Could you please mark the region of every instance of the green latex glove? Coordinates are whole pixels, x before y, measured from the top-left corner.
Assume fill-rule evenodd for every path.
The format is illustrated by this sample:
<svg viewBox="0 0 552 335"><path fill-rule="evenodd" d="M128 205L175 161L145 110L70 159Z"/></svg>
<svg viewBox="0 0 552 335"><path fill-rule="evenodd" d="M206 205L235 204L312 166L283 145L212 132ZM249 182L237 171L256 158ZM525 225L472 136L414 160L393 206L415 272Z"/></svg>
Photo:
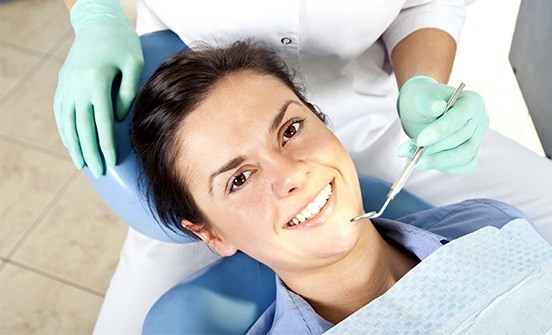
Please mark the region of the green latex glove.
<svg viewBox="0 0 552 335"><path fill-rule="evenodd" d="M114 116L111 89L114 78L118 75L122 75L120 89L116 98L115 109L117 118L122 121L126 116L136 94L138 84L143 67L143 57L139 38L125 17L118 0L78 0L70 12L71 23L75 32L75 39L64 64L59 73L58 84L54 100L54 109L57 126L62 142L68 150L76 167L80 170L86 164L97 179L103 172L102 153L108 166L116 165L116 147L114 133Z"/></svg>
<svg viewBox="0 0 552 335"><path fill-rule="evenodd" d="M450 109L443 115L447 102L455 91L455 87L439 84L434 78L423 76L417 76L410 79L404 84L399 93L397 106L403 129L412 139L402 144L398 150L398 155L402 157L410 157L418 146L425 146L426 150L416 167L423 169L431 168L450 173L467 173L473 171L476 167L479 148L489 123L482 97L477 93L464 90Z"/></svg>

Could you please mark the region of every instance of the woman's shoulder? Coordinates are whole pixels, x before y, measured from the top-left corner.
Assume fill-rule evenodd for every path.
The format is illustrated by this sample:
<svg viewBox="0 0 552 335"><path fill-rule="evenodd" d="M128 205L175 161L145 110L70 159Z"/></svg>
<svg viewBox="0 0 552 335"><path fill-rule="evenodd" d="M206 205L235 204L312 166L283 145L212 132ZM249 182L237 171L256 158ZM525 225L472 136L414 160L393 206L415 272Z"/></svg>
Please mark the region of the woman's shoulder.
<svg viewBox="0 0 552 335"><path fill-rule="evenodd" d="M529 217L517 208L497 200L482 198L476 199L471 199L445 206L436 207L399 218L398 221L416 226L418 227L443 236L450 240L460 237L487 226L492 226L497 228L501 228L506 224L511 221L518 218L523 218L530 222Z"/></svg>

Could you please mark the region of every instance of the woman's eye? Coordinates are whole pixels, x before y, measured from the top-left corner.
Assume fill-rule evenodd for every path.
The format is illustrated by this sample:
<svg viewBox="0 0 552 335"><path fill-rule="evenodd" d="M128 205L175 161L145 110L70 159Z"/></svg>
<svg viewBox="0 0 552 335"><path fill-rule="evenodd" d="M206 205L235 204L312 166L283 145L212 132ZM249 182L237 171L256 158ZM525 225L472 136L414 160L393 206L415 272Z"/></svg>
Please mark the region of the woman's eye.
<svg viewBox="0 0 552 335"><path fill-rule="evenodd" d="M230 192L232 192L239 189L248 182L248 180L252 173L252 171L246 170L233 177L230 187Z"/></svg>
<svg viewBox="0 0 552 335"><path fill-rule="evenodd" d="M298 133L301 127L304 120L298 120L300 121L296 121L291 124L284 130L283 134L283 138L284 142L286 142Z"/></svg>

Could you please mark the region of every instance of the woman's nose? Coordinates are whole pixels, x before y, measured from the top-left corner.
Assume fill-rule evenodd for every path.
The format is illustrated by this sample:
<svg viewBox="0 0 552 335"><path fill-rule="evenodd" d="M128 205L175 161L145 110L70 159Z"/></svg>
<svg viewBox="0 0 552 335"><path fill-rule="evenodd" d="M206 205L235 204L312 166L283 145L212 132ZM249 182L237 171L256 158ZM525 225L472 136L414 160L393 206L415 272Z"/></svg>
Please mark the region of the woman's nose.
<svg viewBox="0 0 552 335"><path fill-rule="evenodd" d="M306 185L310 171L307 164L303 161L290 159L281 159L279 164L274 166L274 178L272 184L273 191L277 197L282 198L292 195L301 189Z"/></svg>

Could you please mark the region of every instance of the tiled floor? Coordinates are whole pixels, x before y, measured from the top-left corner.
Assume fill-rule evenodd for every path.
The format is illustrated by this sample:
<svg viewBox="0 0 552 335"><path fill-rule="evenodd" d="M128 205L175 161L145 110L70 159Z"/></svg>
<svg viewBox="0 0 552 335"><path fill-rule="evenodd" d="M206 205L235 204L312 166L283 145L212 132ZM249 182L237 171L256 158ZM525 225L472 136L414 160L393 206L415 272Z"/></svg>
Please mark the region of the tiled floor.
<svg viewBox="0 0 552 335"><path fill-rule="evenodd" d="M58 137L51 107L59 69L72 42L72 31L69 25L67 12L60 0L13 0L0 4L0 200L0 334L90 334L92 329L126 232L126 226L110 212L94 192L83 175L75 170ZM477 91L485 97L492 127L542 155L542 150L532 123L508 63L507 55L520 0L512 1L488 0L474 3L468 7L468 17L451 82L455 86L461 81L467 82L468 89ZM131 18L134 12L132 0L122 1ZM489 25L485 22L492 14L493 24Z"/></svg>
<svg viewBox="0 0 552 335"><path fill-rule="evenodd" d="M75 170L57 134L52 109L53 97L57 81L57 74L72 43L72 30L69 24L68 14L61 0L11 0L0 5L0 213L0 334L90 334L110 279L118 260L118 254L127 230L126 225L110 212L90 186L83 174Z"/></svg>

